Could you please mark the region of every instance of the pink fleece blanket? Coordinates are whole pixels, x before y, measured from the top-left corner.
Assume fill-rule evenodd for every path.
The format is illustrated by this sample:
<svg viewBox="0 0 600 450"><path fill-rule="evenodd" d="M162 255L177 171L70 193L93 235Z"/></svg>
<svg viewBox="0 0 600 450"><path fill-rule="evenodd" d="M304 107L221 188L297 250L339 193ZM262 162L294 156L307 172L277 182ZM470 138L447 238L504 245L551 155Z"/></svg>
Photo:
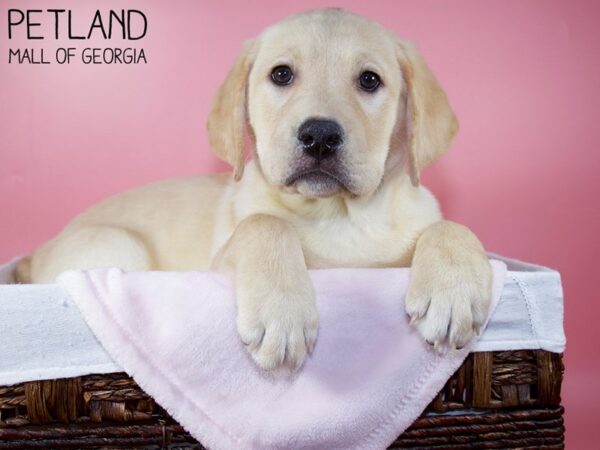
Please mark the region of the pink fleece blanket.
<svg viewBox="0 0 600 450"><path fill-rule="evenodd" d="M105 269L86 272L74 271L64 273L59 280L72 296L90 327L113 358L187 430L205 446L212 449L384 449L415 420L469 353L473 342L461 350L439 355L424 343L408 323L403 304L409 278L409 269L338 269L310 271L316 289L320 328L316 348L299 373L274 375L263 372L255 366L237 335L235 323L235 302L231 286L222 276L208 272L151 272L125 273L118 269ZM506 270L503 263L492 261L494 272L492 312L500 295Z"/></svg>

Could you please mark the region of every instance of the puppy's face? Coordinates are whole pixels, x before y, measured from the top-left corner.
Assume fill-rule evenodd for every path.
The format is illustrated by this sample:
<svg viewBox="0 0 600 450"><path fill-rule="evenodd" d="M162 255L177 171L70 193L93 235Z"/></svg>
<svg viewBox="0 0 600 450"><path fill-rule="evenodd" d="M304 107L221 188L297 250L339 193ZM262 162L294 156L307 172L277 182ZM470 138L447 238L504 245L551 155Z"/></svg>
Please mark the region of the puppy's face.
<svg viewBox="0 0 600 450"><path fill-rule="evenodd" d="M374 191L381 181L398 114L404 114L404 106L400 101L403 84L396 48L396 40L385 30L359 17L322 11L293 17L269 29L261 36L255 60L249 77L248 100L249 121L254 132L258 161L267 180L276 186L311 197L329 196L342 192L358 196Z"/></svg>
<svg viewBox="0 0 600 450"><path fill-rule="evenodd" d="M324 197L340 194L354 197L367 195L375 191L381 183L387 168L408 160L412 182L418 183L418 171L448 147L456 129L456 122L445 95L414 48L372 21L337 9L325 9L293 16L269 28L258 38L247 45L217 94L209 119L209 138L217 153L236 167L236 178L240 178L243 167L243 126L247 124L255 144L255 156L266 180L276 188L310 197Z"/></svg>

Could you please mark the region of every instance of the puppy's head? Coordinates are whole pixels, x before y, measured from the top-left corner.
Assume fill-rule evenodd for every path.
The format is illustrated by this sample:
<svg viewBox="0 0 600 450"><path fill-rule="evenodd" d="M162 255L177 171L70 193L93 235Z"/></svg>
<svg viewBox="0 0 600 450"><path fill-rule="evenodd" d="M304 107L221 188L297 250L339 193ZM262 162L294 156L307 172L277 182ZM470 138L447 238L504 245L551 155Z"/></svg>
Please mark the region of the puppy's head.
<svg viewBox="0 0 600 450"><path fill-rule="evenodd" d="M269 28L257 39L248 43L216 95L208 122L209 140L217 154L234 166L236 179L241 177L244 164L244 129L248 129L254 143L255 158L268 182L281 189L311 197L324 197L339 194L354 196L367 195L375 191L391 168L406 164L414 184L418 184L420 170L448 149L458 125L443 91L411 43L400 41L391 33L372 21L337 9L324 9L293 16Z"/></svg>

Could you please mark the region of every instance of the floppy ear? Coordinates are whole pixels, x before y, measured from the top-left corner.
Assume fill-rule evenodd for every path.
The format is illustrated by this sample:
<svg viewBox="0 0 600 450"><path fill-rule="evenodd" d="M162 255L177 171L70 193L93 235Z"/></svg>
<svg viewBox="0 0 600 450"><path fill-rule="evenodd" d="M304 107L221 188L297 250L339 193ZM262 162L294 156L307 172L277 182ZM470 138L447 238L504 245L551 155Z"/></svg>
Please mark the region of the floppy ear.
<svg viewBox="0 0 600 450"><path fill-rule="evenodd" d="M241 53L214 97L207 123L209 143L212 148L219 157L234 167L234 177L236 181L242 177L245 160L245 132L247 125L247 117L246 96L248 77L256 54L254 41L248 41L244 45Z"/></svg>
<svg viewBox="0 0 600 450"><path fill-rule="evenodd" d="M458 122L450 106L445 93L413 44L402 40L399 44L399 59L407 90L407 106L405 117L407 121L409 154L408 161L411 180L416 187L419 183L421 169L438 158L449 148L458 129Z"/></svg>

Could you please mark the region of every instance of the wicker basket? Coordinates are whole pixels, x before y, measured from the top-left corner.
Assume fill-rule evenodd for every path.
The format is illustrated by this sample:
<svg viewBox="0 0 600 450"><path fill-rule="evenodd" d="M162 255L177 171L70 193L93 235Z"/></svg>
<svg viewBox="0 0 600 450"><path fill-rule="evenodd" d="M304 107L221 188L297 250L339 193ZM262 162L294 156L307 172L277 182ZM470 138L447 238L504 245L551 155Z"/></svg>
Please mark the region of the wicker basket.
<svg viewBox="0 0 600 450"><path fill-rule="evenodd" d="M439 449L517 448L564 449L563 408L559 405L563 368L561 355L538 350L472 353L415 423L394 442L390 448ZM170 448L203 449L198 443L123 372L66 379L30 382L0 388L0 449L67 448Z"/></svg>

